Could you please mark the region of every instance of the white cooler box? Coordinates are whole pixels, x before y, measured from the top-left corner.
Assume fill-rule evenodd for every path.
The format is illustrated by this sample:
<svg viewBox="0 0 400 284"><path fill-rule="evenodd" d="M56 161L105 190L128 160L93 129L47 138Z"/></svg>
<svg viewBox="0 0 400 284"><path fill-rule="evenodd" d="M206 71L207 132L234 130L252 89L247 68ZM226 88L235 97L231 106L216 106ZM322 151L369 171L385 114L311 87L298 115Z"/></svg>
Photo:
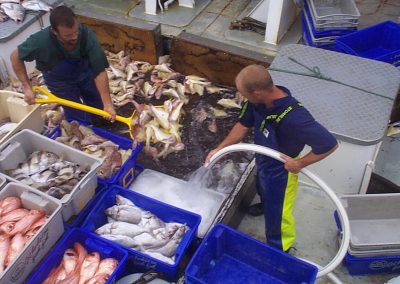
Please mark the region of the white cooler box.
<svg viewBox="0 0 400 284"><path fill-rule="evenodd" d="M0 119L10 118L11 122L17 123L17 125L11 132L7 133L4 137L0 139L0 145L10 137L17 132L23 129L30 129L36 132L40 133L43 131L44 125L43 119L41 117L40 109L39 105L28 105L23 99L23 95L12 91L0 90Z"/></svg>
<svg viewBox="0 0 400 284"><path fill-rule="evenodd" d="M61 212L61 203L37 190L21 184L9 183L0 193L0 199L3 199L7 197L18 197L22 200L22 205L25 209L36 210L43 209L48 217L47 222L43 225L33 238L28 241L19 255L14 260L0 275L0 283L23 283L28 276L50 250L64 232L63 222Z"/></svg>
<svg viewBox="0 0 400 284"><path fill-rule="evenodd" d="M15 169L19 163L24 162L30 154L36 151L46 151L54 153L61 157L67 161L79 164L84 168L88 169L88 173L79 181L70 193L65 195L59 200L53 197L50 197L62 203L62 214L64 221L67 221L70 217L79 213L90 200L93 196L97 185L97 178L96 174L97 170L102 164L102 159L95 157L58 142L27 129L25 129L16 134L6 141L0 147L0 172L10 180L18 183L18 181L7 175L7 170Z"/></svg>

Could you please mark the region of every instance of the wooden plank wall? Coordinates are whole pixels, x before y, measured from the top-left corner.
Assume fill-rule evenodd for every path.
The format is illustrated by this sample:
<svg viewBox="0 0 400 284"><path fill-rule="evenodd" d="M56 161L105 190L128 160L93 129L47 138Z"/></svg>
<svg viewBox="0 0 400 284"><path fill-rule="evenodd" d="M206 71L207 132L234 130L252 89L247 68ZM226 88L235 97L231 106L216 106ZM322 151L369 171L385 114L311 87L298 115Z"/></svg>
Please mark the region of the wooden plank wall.
<svg viewBox="0 0 400 284"><path fill-rule="evenodd" d="M268 67L272 61L273 57L226 44L184 32L183 32L173 39L171 47L171 52L172 68L178 72L188 75L192 74L204 77L215 83L218 83L223 85L234 86L234 80L239 71L244 67L251 64L259 64Z"/></svg>
<svg viewBox="0 0 400 284"><path fill-rule="evenodd" d="M161 53L162 48L161 43L161 30L159 25L145 23L133 20L121 19L117 17L112 18L102 15L101 18L97 15L87 13L83 14L76 11L77 16L79 21L90 27L96 34L101 44L104 48L113 52L118 52L123 50L130 55L131 59L136 60L145 61L154 64L158 64L158 58Z"/></svg>

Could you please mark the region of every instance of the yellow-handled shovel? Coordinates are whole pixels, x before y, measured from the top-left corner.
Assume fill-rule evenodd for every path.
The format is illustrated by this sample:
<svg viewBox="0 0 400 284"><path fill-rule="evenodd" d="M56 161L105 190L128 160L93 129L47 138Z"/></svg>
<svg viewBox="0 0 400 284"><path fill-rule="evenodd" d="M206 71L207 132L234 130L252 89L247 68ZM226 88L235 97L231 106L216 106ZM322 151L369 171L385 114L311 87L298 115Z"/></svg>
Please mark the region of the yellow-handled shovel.
<svg viewBox="0 0 400 284"><path fill-rule="evenodd" d="M40 92L48 98L36 98L34 102L39 104L50 103L57 103L61 105L69 107L104 117L108 116L110 115L106 111L102 110L89 106L60 98L56 96L49 91L43 88L34 85L33 90L35 92ZM131 117L125 117L116 115L115 120L123 123L127 125L130 131L130 135L132 139L134 139L133 134L133 119L135 115L136 111L134 111Z"/></svg>

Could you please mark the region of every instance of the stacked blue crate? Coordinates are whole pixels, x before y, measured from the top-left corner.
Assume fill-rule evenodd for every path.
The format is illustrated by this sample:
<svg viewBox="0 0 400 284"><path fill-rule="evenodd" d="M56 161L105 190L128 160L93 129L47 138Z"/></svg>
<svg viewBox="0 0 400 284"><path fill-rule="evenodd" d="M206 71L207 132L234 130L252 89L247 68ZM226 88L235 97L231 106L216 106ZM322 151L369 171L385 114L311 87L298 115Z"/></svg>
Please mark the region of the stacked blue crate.
<svg viewBox="0 0 400 284"><path fill-rule="evenodd" d="M304 7L302 14L303 39L306 44L310 46L331 50L335 50L335 41L338 36L346 35L357 30L358 20L360 15L353 1L354 0L304 0Z"/></svg>

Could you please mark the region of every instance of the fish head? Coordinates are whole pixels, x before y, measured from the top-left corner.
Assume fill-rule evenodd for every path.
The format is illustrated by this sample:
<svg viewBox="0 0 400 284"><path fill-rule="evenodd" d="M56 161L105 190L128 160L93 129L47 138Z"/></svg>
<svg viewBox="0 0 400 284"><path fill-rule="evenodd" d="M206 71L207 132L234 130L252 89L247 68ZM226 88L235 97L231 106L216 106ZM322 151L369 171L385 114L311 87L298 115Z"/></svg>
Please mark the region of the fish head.
<svg viewBox="0 0 400 284"><path fill-rule="evenodd" d="M9 221L11 222L6 222L1 225L0 226L0 231L6 233L4 234L8 234L14 229L16 222L13 222Z"/></svg>
<svg viewBox="0 0 400 284"><path fill-rule="evenodd" d="M41 162L46 164L49 165L53 164L59 160L60 159L58 155L54 153L50 152L43 151L40 157Z"/></svg>

